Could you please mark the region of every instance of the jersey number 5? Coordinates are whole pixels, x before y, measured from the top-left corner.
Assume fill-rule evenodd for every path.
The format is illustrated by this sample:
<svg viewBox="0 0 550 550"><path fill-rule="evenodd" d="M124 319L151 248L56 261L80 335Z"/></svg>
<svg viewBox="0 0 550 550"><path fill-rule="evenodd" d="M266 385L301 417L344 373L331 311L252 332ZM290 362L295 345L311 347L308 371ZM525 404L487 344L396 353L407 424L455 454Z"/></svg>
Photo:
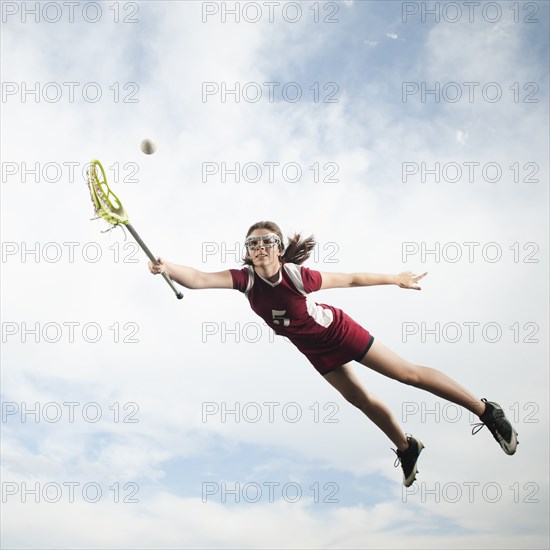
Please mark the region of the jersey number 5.
<svg viewBox="0 0 550 550"><path fill-rule="evenodd" d="M290 319L283 317L287 310L272 310L273 323L279 325L280 325L282 320L284 328L285 327L289 326L290 322Z"/></svg>

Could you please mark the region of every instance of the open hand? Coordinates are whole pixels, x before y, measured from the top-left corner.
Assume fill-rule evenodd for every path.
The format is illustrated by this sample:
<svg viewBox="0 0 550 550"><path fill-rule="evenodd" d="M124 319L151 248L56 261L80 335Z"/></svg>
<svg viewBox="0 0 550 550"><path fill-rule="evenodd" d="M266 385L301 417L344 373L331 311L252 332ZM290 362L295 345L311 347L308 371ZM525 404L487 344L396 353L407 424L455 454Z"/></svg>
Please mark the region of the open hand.
<svg viewBox="0 0 550 550"><path fill-rule="evenodd" d="M420 275L417 275L409 271L396 275L396 283L400 288L410 289L421 290L421 287L416 283L423 278L428 274L426 272Z"/></svg>

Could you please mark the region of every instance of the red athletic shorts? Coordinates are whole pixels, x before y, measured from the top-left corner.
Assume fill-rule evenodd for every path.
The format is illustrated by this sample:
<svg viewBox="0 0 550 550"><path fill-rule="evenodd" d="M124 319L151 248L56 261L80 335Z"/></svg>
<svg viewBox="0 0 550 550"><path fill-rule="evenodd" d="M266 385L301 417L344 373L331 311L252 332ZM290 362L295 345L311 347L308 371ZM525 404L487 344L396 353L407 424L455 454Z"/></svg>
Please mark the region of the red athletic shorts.
<svg viewBox="0 0 550 550"><path fill-rule="evenodd" d="M287 336L289 340L305 355L319 373L323 375L353 360L358 361L362 360L372 345L374 338L370 333L340 309L323 304L323 306L332 309L334 314L334 320L329 329L320 331L318 337L309 335L305 338Z"/></svg>

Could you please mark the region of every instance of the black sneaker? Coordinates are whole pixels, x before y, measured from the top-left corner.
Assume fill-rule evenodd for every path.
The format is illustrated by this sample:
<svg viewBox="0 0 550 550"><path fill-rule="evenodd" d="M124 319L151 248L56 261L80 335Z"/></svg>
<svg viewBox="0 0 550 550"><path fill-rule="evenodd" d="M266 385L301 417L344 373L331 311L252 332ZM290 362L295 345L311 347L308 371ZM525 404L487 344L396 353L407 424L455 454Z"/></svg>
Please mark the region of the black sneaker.
<svg viewBox="0 0 550 550"><path fill-rule="evenodd" d="M403 483L405 487L409 487L415 481L417 472L416 464L419 456L424 446L421 441L416 439L411 436L406 436L410 446L404 451L402 451L391 449L396 453L397 457L394 466L397 467L400 462L404 474Z"/></svg>
<svg viewBox="0 0 550 550"><path fill-rule="evenodd" d="M518 443L517 433L506 417L503 410L500 405L494 402L490 402L483 398L482 401L486 403L486 408L484 412L480 417L481 423L473 424L472 435L474 435L480 431L483 426L487 426L495 439L500 445L506 454L511 455L515 454Z"/></svg>

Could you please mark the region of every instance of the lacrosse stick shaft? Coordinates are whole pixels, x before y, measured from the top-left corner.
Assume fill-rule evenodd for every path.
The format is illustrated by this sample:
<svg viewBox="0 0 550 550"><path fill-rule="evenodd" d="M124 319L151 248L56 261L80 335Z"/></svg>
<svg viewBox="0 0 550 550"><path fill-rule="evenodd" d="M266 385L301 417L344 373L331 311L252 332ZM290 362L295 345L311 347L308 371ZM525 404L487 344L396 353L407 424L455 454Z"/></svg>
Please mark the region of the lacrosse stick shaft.
<svg viewBox="0 0 550 550"><path fill-rule="evenodd" d="M130 223L125 224L125 225L136 241L146 254L149 258L154 264L158 265L158 261L148 248ZM177 299L182 299L183 295L174 285L173 281L164 273L161 273L163 277L172 289L176 295Z"/></svg>

